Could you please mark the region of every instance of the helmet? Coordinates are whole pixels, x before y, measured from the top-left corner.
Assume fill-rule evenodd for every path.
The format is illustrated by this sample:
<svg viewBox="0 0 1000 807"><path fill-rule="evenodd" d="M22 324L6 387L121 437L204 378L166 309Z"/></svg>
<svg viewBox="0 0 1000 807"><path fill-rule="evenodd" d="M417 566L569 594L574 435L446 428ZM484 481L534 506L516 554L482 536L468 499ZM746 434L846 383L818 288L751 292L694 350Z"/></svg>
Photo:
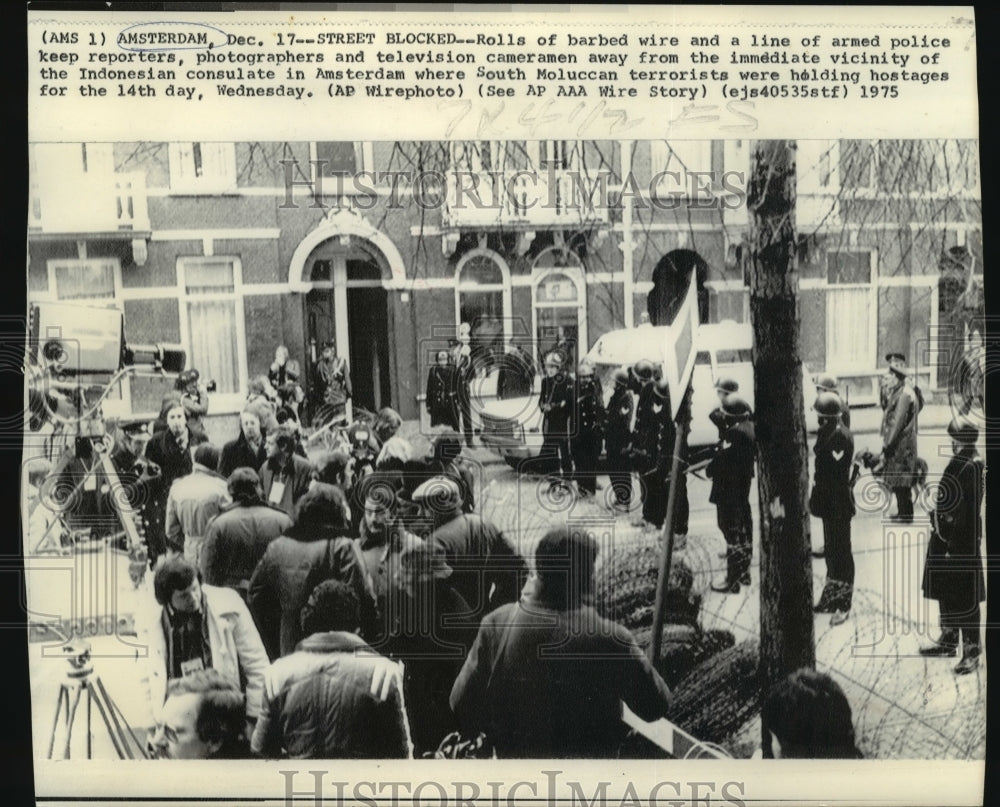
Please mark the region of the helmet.
<svg viewBox="0 0 1000 807"><path fill-rule="evenodd" d="M963 444L974 444L977 440L979 435L979 431L976 425L967 418L962 415L953 419L948 426L948 432L952 439Z"/></svg>
<svg viewBox="0 0 1000 807"><path fill-rule="evenodd" d="M628 372L623 368L614 369L612 376L613 381L616 385L623 386L627 385L628 381Z"/></svg>
<svg viewBox="0 0 1000 807"><path fill-rule="evenodd" d="M730 377L721 377L715 381L715 389L728 393L734 393L739 391L739 383L734 379Z"/></svg>
<svg viewBox="0 0 1000 807"><path fill-rule="evenodd" d="M663 400L670 400L670 384L666 379L662 379L655 382L653 388L654 395Z"/></svg>
<svg viewBox="0 0 1000 807"><path fill-rule="evenodd" d="M837 388L837 380L834 376L827 374L822 374L815 376L813 380L817 390L831 392L836 392Z"/></svg>
<svg viewBox="0 0 1000 807"><path fill-rule="evenodd" d="M633 370L638 377L644 380L648 380L652 378L654 369L653 363L646 359L642 359L635 363Z"/></svg>
<svg viewBox="0 0 1000 807"><path fill-rule="evenodd" d="M734 393L727 396L722 403L722 408L725 414L729 417L742 420L748 418L751 414L751 409L749 404L744 398Z"/></svg>
<svg viewBox="0 0 1000 807"><path fill-rule="evenodd" d="M592 377L594 374L594 367L590 363L586 362L581 362L578 368L578 377Z"/></svg>
<svg viewBox="0 0 1000 807"><path fill-rule="evenodd" d="M817 397L813 407L820 417L840 417L842 410L840 399L836 394L829 392L820 392Z"/></svg>

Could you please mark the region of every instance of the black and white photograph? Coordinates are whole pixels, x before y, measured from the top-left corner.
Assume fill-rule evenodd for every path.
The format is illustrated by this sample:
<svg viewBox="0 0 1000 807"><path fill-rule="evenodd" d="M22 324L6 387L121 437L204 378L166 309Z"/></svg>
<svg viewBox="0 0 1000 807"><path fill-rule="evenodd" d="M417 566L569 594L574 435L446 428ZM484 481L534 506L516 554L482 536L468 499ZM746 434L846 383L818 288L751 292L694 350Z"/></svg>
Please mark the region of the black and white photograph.
<svg viewBox="0 0 1000 807"><path fill-rule="evenodd" d="M150 772L146 783L122 785L137 798L250 798L258 791L213 789L258 769L272 771L268 800L323 797L339 802L556 799L570 803L771 803L753 788L795 759L846 773L871 761L961 763L962 794L980 792L986 757L985 381L992 341L985 297L980 143L975 137L860 136L811 122L800 137L758 137L721 128L712 136L585 136L567 122L560 138L482 134L408 140L405 114L358 136L335 112L298 139L259 139L191 122L187 140L144 138L36 136L30 141L24 420L20 480L33 757L55 779L79 770ZM174 54L193 64L255 49L122 48L117 53ZM571 781L586 760L619 784ZM342 759L380 761L356 777ZM864 51L905 52L885 37ZM404 794L384 790L399 764ZM106 781L94 801L122 794ZM203 791L177 778L193 770ZM309 771L329 768L325 786Z"/></svg>

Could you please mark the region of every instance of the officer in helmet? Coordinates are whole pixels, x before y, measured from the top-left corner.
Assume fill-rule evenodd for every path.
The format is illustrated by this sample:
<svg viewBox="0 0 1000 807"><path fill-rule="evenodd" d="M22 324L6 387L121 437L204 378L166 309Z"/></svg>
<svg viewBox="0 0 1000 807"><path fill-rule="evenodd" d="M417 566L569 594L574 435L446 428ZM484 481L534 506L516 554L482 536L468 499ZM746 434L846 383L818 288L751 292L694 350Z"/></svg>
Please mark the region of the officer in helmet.
<svg viewBox="0 0 1000 807"><path fill-rule="evenodd" d="M809 508L812 515L822 520L827 571L827 579L819 601L813 609L819 613L832 613L830 624L836 626L846 622L851 608L855 571L851 545L851 523L855 510L850 479L854 450L854 441L850 432L842 422L843 407L839 396L831 392L820 392L814 404L819 420L819 427L814 448L815 460L814 480L809 500Z"/></svg>
<svg viewBox="0 0 1000 807"><path fill-rule="evenodd" d="M751 408L746 400L736 393L725 396L722 407L725 418L725 430L714 457L706 468L706 475L712 479L710 502L717 506L717 523L727 543L727 574L724 582L711 584L714 591L728 593L739 593L741 585L750 585L753 527L749 499L751 482L754 474L755 442Z"/></svg>
<svg viewBox="0 0 1000 807"><path fill-rule="evenodd" d="M579 365L574 391L575 409L575 418L571 446L578 491L581 496L592 496L596 494L596 472L604 437L605 412L601 382L594 374L594 367L586 361Z"/></svg>
<svg viewBox="0 0 1000 807"><path fill-rule="evenodd" d="M657 403L654 393L655 379L655 367L651 361L643 359L635 363L630 373L630 387L637 394L635 423L633 428L631 456L632 460L632 468L641 478L651 470L655 463L655 450L660 430L656 406L662 407L662 402ZM644 527L647 522L641 517L632 522L633 526ZM640 497L644 499L646 492L646 485L640 485Z"/></svg>
<svg viewBox="0 0 1000 807"><path fill-rule="evenodd" d="M629 374L625 368L618 368L613 374L614 389L608 402L606 413L605 442L609 479L614 495L614 505L626 511L631 503L632 493L631 466L629 455L631 443L631 424L634 406L633 396L629 386Z"/></svg>
<svg viewBox="0 0 1000 807"><path fill-rule="evenodd" d="M645 529L662 529L665 521L669 491L670 476L677 433L672 413L670 384L665 379L653 381L653 414L658 428L651 446L650 467L641 478L645 489L642 513ZM682 458L678 474L673 522L673 530L679 548L686 540L689 510L686 479L686 468Z"/></svg>
<svg viewBox="0 0 1000 807"><path fill-rule="evenodd" d="M838 382L837 378L830 374L824 373L814 377L813 381L818 395L826 393L835 395L840 403L841 409L841 420L845 427L850 428L850 410L846 400L841 395L838 386Z"/></svg>
<svg viewBox="0 0 1000 807"><path fill-rule="evenodd" d="M652 361L645 359L641 359L628 369L629 388L634 394L638 395L641 391L643 387L653 380L655 367Z"/></svg>
<svg viewBox="0 0 1000 807"><path fill-rule="evenodd" d="M546 356L544 363L545 375L542 379L539 403L543 418L543 436L542 455L546 460L554 461L556 467L551 469L553 487L569 488L569 484L572 478L573 468L570 447L570 427L573 408L573 379L565 372L563 356L555 351Z"/></svg>
<svg viewBox="0 0 1000 807"><path fill-rule="evenodd" d="M952 420L948 429L954 454L943 472L934 509L931 514L932 533L928 546L922 586L925 598L939 601L941 634L938 640L920 648L920 654L927 656L955 657L961 644L962 658L953 671L960 676L978 670L981 653L981 604L985 599L985 582L982 565L982 548L983 526L981 514L984 494L984 465L976 447L979 434L977 426L964 415Z"/></svg>
<svg viewBox="0 0 1000 807"><path fill-rule="evenodd" d="M719 438L721 440L726 428L726 420L722 404L728 394L739 392L739 384L735 379L728 377L721 377L715 381L715 387L719 400L719 406L712 410L709 415L710 421L718 428Z"/></svg>

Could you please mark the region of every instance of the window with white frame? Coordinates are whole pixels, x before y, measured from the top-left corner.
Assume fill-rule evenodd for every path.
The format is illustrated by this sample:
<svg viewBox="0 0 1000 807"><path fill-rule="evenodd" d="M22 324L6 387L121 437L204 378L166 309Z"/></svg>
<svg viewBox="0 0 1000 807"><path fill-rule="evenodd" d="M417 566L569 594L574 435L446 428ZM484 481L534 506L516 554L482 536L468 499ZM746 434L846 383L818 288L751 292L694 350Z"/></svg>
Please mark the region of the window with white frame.
<svg viewBox="0 0 1000 807"><path fill-rule="evenodd" d="M186 341L188 356L187 366L198 370L205 382L215 380L219 395L237 395L244 387L241 357L245 355L245 341L242 311L236 290L241 281L241 268L238 260L224 257L187 257L178 259L178 273L185 297L181 310L182 322L182 336Z"/></svg>
<svg viewBox="0 0 1000 807"><path fill-rule="evenodd" d="M657 140L650 142L651 179L655 184L652 190L658 195L683 196L692 196L700 189L710 188L715 184L710 177L694 175L703 172L712 172L712 142L708 140L691 141L665 140Z"/></svg>
<svg viewBox="0 0 1000 807"><path fill-rule="evenodd" d="M175 142L169 144L170 181L172 190L180 192L203 193L217 193L234 190L236 186L236 163L234 143L209 142Z"/></svg>
<svg viewBox="0 0 1000 807"><path fill-rule="evenodd" d="M826 368L833 372L870 370L876 366L877 308L877 291L873 281L875 261L875 253L865 250L827 252L826 262Z"/></svg>
<svg viewBox="0 0 1000 807"><path fill-rule="evenodd" d="M55 260L49 261L50 289L54 292L56 300L65 301L109 300L116 296L116 274L120 266L116 258L95 258L93 259L75 259Z"/></svg>
<svg viewBox="0 0 1000 807"><path fill-rule="evenodd" d="M470 324L472 346L478 355L487 353L495 357L503 354L510 298L510 275L501 257L487 249L477 249L462 257L456 271L456 319L459 324L466 323Z"/></svg>

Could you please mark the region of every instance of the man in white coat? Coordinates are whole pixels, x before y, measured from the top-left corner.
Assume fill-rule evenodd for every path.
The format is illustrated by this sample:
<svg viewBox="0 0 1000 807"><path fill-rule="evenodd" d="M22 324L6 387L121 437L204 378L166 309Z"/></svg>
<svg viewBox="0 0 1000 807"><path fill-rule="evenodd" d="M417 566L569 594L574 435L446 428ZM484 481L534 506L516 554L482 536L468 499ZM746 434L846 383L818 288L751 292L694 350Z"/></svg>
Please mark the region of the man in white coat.
<svg viewBox="0 0 1000 807"><path fill-rule="evenodd" d="M146 678L148 711L146 725L150 726L166 699L168 682L207 669L215 669L227 680L235 684L246 695L246 715L249 733L259 714L265 672L269 662L260 636L247 607L238 593L229 588L202 585L198 570L181 556L175 556L166 560L157 570L154 579L154 592L158 606L136 614L138 638L147 651L148 674Z"/></svg>

